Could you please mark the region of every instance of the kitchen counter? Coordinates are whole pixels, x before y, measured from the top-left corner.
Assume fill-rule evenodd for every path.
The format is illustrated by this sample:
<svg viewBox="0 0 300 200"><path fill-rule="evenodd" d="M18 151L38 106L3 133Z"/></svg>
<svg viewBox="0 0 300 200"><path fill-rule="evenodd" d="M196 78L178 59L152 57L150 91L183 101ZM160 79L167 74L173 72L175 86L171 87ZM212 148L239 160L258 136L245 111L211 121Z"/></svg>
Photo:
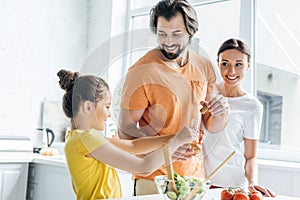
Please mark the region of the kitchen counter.
<svg viewBox="0 0 300 200"><path fill-rule="evenodd" d="M35 153L27 153L29 152L23 153L5 152L6 153L1 152L0 155L0 163L28 163L32 162L36 163L53 165L57 166L61 166L65 167L67 166L66 164L65 157L64 155L52 156L43 156L39 154Z"/></svg>
<svg viewBox="0 0 300 200"><path fill-rule="evenodd" d="M31 163L29 162L35 163L61 167L67 167L65 156L62 154L55 156L43 156L39 154L34 153L30 154L26 153L27 154L15 154L11 155L8 153L1 153L0 156L0 162L11 163L26 162ZM128 193L127 196L121 199L124 200L163 200L163 196L158 194L156 195L148 195L136 197L128 197ZM209 190L204 199L205 200L220 200L219 195L221 190L217 189L213 189L215 190ZM283 195L279 195L275 198L264 198L264 200L272 200L270 199L277 200L300 200L300 198L284 196ZM127 189L132 191L132 188ZM129 185L127 184L123 184L127 186Z"/></svg>
<svg viewBox="0 0 300 200"><path fill-rule="evenodd" d="M63 167L67 167L67 166L66 162L65 157L64 155L50 156L43 156L39 154L34 154L32 161L34 163L45 164L57 166Z"/></svg>
<svg viewBox="0 0 300 200"><path fill-rule="evenodd" d="M0 152L0 163L28 163L33 161L34 154L29 152L17 152L19 153L11 152Z"/></svg>
<svg viewBox="0 0 300 200"><path fill-rule="evenodd" d="M164 200L164 199L163 195L157 194L155 195L146 195L134 197L128 198L129 197L116 199L114 200L118 200ZM210 189L212 190L208 190L207 194L204 196L203 200L220 200L220 194L222 190L223 189ZM274 198L268 197L264 197L263 200L300 200L300 198L291 197L279 195L278 195Z"/></svg>

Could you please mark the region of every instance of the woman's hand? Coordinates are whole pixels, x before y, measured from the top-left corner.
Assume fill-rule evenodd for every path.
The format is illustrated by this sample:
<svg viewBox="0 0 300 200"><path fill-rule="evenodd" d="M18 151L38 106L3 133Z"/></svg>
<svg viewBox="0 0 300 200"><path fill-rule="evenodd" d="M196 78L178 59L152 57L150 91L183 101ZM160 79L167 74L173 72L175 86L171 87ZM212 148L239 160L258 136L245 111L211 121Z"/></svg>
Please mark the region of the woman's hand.
<svg viewBox="0 0 300 200"><path fill-rule="evenodd" d="M201 101L200 103L203 107L207 107L207 109L211 114L213 116L221 115L226 113L226 111L229 107L228 99L227 98L220 94L214 94L214 96L209 102L205 101ZM205 111L201 111L203 112ZM205 113L201 113L203 114Z"/></svg>
<svg viewBox="0 0 300 200"><path fill-rule="evenodd" d="M258 185L249 185L248 188L250 192L253 191L260 191L258 192L262 193L263 196L268 197L274 197L276 196L276 192L275 194L271 189Z"/></svg>

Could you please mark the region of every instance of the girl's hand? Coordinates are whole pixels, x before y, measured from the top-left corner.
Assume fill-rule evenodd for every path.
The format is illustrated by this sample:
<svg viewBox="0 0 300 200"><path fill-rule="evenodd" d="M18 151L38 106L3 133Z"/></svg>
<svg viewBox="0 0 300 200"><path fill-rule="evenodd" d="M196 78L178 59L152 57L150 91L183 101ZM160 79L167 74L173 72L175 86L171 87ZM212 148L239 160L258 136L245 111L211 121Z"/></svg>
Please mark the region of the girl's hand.
<svg viewBox="0 0 300 200"><path fill-rule="evenodd" d="M174 161L185 160L190 159L194 153L193 149L192 149L190 144L185 144L181 146L180 146L172 156L172 160Z"/></svg>
<svg viewBox="0 0 300 200"><path fill-rule="evenodd" d="M191 143L195 137L199 136L198 135L197 131L190 128L186 126L180 131L180 132L176 134L174 138L178 140L181 144Z"/></svg>

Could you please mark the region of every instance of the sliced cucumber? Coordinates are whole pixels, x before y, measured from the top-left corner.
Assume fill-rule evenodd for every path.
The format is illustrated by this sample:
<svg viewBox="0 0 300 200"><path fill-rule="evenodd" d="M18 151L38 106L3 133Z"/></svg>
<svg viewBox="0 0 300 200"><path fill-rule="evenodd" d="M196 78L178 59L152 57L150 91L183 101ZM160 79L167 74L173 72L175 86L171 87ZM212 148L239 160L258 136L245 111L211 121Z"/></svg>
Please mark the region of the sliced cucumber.
<svg viewBox="0 0 300 200"><path fill-rule="evenodd" d="M166 193L169 199L174 200L178 199L177 198L177 194L173 191L167 191L167 193Z"/></svg>

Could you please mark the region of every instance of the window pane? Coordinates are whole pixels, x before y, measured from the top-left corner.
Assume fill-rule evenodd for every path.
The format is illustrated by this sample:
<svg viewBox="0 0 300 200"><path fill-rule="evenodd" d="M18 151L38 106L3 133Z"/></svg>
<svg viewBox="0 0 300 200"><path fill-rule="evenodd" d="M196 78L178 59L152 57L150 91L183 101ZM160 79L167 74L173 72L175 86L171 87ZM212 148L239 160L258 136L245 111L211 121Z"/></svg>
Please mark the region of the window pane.
<svg viewBox="0 0 300 200"><path fill-rule="evenodd" d="M151 7L157 3L159 1L157 0L133 0L132 5L132 9L135 9L143 7L149 7L149 6Z"/></svg>
<svg viewBox="0 0 300 200"><path fill-rule="evenodd" d="M200 47L204 54L206 54L211 60L213 65L216 66L217 52L219 47L225 40L233 37L238 39L239 35L240 15L240 0L230 0L232 1L227 1L210 4L204 5L195 6L194 8L196 9L199 22L199 29L195 36L199 41Z"/></svg>
<svg viewBox="0 0 300 200"><path fill-rule="evenodd" d="M130 45L129 47L130 51L129 65L126 67L130 67L133 64L140 58L148 51L153 48L157 45L156 41L155 36L151 31L149 27L149 22L150 18L149 15L139 15L141 16L136 16L132 17L132 23L133 21L132 27Z"/></svg>
<svg viewBox="0 0 300 200"><path fill-rule="evenodd" d="M300 23L298 23L297 9L300 7L300 1L296 0L257 0L256 15L255 57L256 63L252 66L256 68L255 78L257 91L257 96L264 105L264 116L260 139L260 147L259 156L262 156L261 152L267 152L263 158L288 160L295 160L300 161L300 134L297 133L300 128L299 118L300 108L299 99L300 101L300 56L298 56L300 51ZM199 30L193 38L192 47L204 53L212 62L216 67L216 55L219 45L227 39L234 37L244 39L242 34L252 34L242 30L249 21L241 18L245 12L249 12L250 8L242 5L243 1L239 0L217 1L191 1L198 14L199 24ZM149 49L157 45L152 33L145 37L138 32L134 32L129 43L130 58L127 63L127 67L129 67L148 50L144 45L133 44L134 40L140 43L145 39ZM131 30L149 29L149 11L148 10L143 14L140 13L136 16L132 16L132 23ZM132 5L136 8L150 8L159 0L147 1L133 0ZM277 150L292 150L297 150L293 152L288 151L288 155L283 151L284 158L280 158ZM269 149L275 149L275 155Z"/></svg>
<svg viewBox="0 0 300 200"><path fill-rule="evenodd" d="M211 2L206 4L196 5L194 7L197 13L198 18L199 22L199 31L195 35L193 39L192 48L198 50L204 54L211 59L213 64L216 65L216 56L219 45L227 39L231 37L239 37L240 11L240 0L232 0L228 1L213 3ZM132 17L132 30L145 29L149 29L149 17L148 13L146 14ZM145 48L144 49L136 50L132 53L130 65L134 63L138 58L146 52ZM138 34L133 35L134 40L138 40L136 39L139 38ZM153 47L157 46L155 44L149 47ZM153 5L158 1L154 1L156 2L151 5Z"/></svg>
<svg viewBox="0 0 300 200"><path fill-rule="evenodd" d="M257 26L256 48L257 84L258 96L263 103L265 108L263 127L260 140L265 143L264 147L268 148L291 149L300 151L300 120L299 116L300 110L300 81L300 58L299 54L300 50L300 32L299 13L300 1L294 0L287 0L283 1L277 0L259 0L257 3Z"/></svg>
<svg viewBox="0 0 300 200"><path fill-rule="evenodd" d="M197 33L196 32L196 37L200 38L200 45L207 53L215 63L217 56L217 50L221 44L227 39L234 37L239 37L240 4L240 0L231 0L233 1L228 1L211 4L204 5L200 6L196 6L195 8L197 12L199 23L199 29Z"/></svg>

